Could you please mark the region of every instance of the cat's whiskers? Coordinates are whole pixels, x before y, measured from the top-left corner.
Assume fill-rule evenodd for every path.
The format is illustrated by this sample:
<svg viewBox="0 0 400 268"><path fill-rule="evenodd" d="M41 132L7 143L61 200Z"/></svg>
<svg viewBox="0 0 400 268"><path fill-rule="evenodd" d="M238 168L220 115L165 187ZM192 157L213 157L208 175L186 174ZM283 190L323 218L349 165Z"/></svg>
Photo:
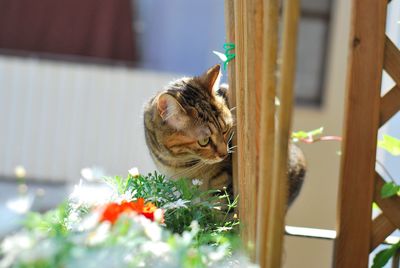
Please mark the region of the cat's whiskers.
<svg viewBox="0 0 400 268"><path fill-rule="evenodd" d="M188 169L187 169L183 171L187 173L184 175L188 178L191 178L193 175L199 173L197 172L207 164L203 162L199 162L199 163L192 167Z"/></svg>
<svg viewBox="0 0 400 268"><path fill-rule="evenodd" d="M237 147L237 145L233 146L228 147L228 153L230 153L230 154L235 152L236 151L232 149L238 148Z"/></svg>
<svg viewBox="0 0 400 268"><path fill-rule="evenodd" d="M234 135L234 131L232 131L227 142L228 145L231 141Z"/></svg>
<svg viewBox="0 0 400 268"><path fill-rule="evenodd" d="M195 171L199 170L203 165L204 167L204 163L200 161L201 162L198 162L192 166L188 168L186 168L174 174L173 177L179 176L183 174L185 174L185 176L189 177L189 175L192 175ZM194 161L198 161L197 158L196 160L192 160Z"/></svg>

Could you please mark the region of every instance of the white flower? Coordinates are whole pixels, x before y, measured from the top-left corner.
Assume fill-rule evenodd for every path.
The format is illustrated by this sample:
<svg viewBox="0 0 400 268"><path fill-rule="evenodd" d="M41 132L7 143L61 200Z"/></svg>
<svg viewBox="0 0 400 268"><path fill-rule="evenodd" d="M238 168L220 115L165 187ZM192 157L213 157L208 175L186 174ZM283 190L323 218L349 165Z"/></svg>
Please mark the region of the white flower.
<svg viewBox="0 0 400 268"><path fill-rule="evenodd" d="M200 229L200 227L197 221L192 221L190 225L191 229L194 234L198 234L197 233Z"/></svg>
<svg viewBox="0 0 400 268"><path fill-rule="evenodd" d="M26 171L24 167L20 165L19 165L15 167L14 172L15 176L20 179L25 178L26 176Z"/></svg>
<svg viewBox="0 0 400 268"><path fill-rule="evenodd" d="M81 174L82 178L83 178L90 181L93 180L93 173L91 168L84 168L81 170Z"/></svg>
<svg viewBox="0 0 400 268"><path fill-rule="evenodd" d="M199 179L194 179L193 178L192 183L194 186L199 186L203 184L203 181Z"/></svg>
<svg viewBox="0 0 400 268"><path fill-rule="evenodd" d="M174 194L176 198L180 198L181 197L181 193L177 190L172 193Z"/></svg>
<svg viewBox="0 0 400 268"><path fill-rule="evenodd" d="M98 205L106 203L110 201L110 196L112 196L112 190L108 187L101 186L97 185L83 185L82 180L80 180L79 184L75 186L73 191L69 197L70 202L75 203L78 207L82 205L87 205L89 206L94 205Z"/></svg>
<svg viewBox="0 0 400 268"><path fill-rule="evenodd" d="M2 251L7 252L15 250L16 251L20 251L24 249L28 249L30 248L34 245L34 241L32 237L27 234L27 233L22 232L5 238L2 243L1 246Z"/></svg>
<svg viewBox="0 0 400 268"><path fill-rule="evenodd" d="M233 227L222 226L220 227L218 227L217 230L219 232L225 232L233 229L231 228Z"/></svg>
<svg viewBox="0 0 400 268"><path fill-rule="evenodd" d="M131 176L135 178L139 177L140 174L138 168L136 167L131 168L129 171L128 171Z"/></svg>
<svg viewBox="0 0 400 268"><path fill-rule="evenodd" d="M158 257L165 257L170 251L171 250L169 245L167 243L159 241L155 241L157 242L147 242L143 243L142 248L145 252L149 252L153 254Z"/></svg>
<svg viewBox="0 0 400 268"><path fill-rule="evenodd" d="M79 213L73 210L68 214L68 216L65 221L66 227L68 230L75 229L78 225L81 219Z"/></svg>
<svg viewBox="0 0 400 268"><path fill-rule="evenodd" d="M32 195L24 195L7 201L6 203L6 207L11 210L17 213L18 214L24 214L28 212L32 205L34 198Z"/></svg>
<svg viewBox="0 0 400 268"><path fill-rule="evenodd" d="M145 234L153 241L160 241L161 239L161 227L156 223L152 222L147 224L146 223L144 230Z"/></svg>
<svg viewBox="0 0 400 268"><path fill-rule="evenodd" d="M89 235L87 241L89 245L94 245L99 244L106 240L108 237L110 233L111 225L109 222L102 222L93 232L89 233Z"/></svg>
<svg viewBox="0 0 400 268"><path fill-rule="evenodd" d="M124 201L128 201L128 202L133 200L133 197L135 193L136 192L126 191L124 194L118 195L114 198L113 199L115 202L120 203Z"/></svg>
<svg viewBox="0 0 400 268"><path fill-rule="evenodd" d="M163 217L163 210L161 209L156 209L154 213L154 220L159 223L162 221Z"/></svg>
<svg viewBox="0 0 400 268"><path fill-rule="evenodd" d="M99 180L102 176L103 178L105 173L104 170L100 167L86 167L81 170L81 177L89 181L94 181Z"/></svg>
<svg viewBox="0 0 400 268"><path fill-rule="evenodd" d="M14 235L7 237L2 241L1 246L1 251L4 255L0 261L0 267L12 267L12 265L19 256L20 256L21 252L27 251L29 252L35 244L34 238L29 234L25 232L21 232Z"/></svg>
<svg viewBox="0 0 400 268"><path fill-rule="evenodd" d="M208 256L210 259L211 260L215 262L216 261L222 260L227 254L227 249L222 246L218 246L216 250L209 253Z"/></svg>
<svg viewBox="0 0 400 268"><path fill-rule="evenodd" d="M180 207L187 208L186 203L188 203L191 201L187 200L178 199L177 201L165 204L163 208L165 209L169 209L182 208Z"/></svg>
<svg viewBox="0 0 400 268"><path fill-rule="evenodd" d="M73 210L70 212L65 222L66 226L68 230L73 230L82 232L83 231L87 231L95 228L97 225L101 217L101 213L102 211L98 209L96 209L87 215L82 218L82 217L77 211Z"/></svg>

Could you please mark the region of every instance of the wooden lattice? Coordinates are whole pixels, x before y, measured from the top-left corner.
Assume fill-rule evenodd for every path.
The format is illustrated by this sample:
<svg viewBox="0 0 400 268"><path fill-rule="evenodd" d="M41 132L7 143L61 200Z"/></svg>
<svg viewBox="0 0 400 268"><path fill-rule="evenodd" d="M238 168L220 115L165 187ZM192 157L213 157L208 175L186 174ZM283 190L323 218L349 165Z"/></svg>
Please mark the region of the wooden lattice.
<svg viewBox="0 0 400 268"><path fill-rule="evenodd" d="M379 245L394 231L400 227L400 198L396 196L384 199L380 197L381 188L385 182L375 170L377 134L379 128L400 110L400 51L385 34L387 1L365 0L353 0L350 58L348 73L347 104L346 119L344 135L342 164L338 212L338 234L335 247L335 267L367 267L369 253ZM391 90L380 98L382 73L384 69L397 84ZM372 201L377 203L383 213L372 220ZM398 257L393 260L393 267L398 267Z"/></svg>

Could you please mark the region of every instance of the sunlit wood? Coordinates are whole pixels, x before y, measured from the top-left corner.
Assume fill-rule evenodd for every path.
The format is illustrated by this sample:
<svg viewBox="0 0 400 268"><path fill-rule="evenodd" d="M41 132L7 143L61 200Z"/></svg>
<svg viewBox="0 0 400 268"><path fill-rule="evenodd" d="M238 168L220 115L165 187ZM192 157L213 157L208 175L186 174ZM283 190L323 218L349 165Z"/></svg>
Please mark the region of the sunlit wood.
<svg viewBox="0 0 400 268"><path fill-rule="evenodd" d="M378 246L383 243L386 238L387 237L394 231L397 229L395 225L387 219L387 217L383 214L381 214L375 218L372 223L371 244L370 252L371 251L372 251Z"/></svg>
<svg viewBox="0 0 400 268"><path fill-rule="evenodd" d="M384 50L386 11L387 2L371 0L352 0L352 21L350 39L350 44L346 101L345 125L343 137L341 175L339 188L337 229L338 233L335 245L335 267L367 267L369 254L371 246L371 239L372 225L371 216L374 187L377 134L379 123L379 115L380 95Z"/></svg>

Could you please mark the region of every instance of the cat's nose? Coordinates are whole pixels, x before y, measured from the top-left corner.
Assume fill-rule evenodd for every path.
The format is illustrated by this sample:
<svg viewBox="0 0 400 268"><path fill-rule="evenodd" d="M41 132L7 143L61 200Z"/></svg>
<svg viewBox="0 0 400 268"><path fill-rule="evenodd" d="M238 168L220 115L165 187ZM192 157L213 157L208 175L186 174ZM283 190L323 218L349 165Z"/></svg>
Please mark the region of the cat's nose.
<svg viewBox="0 0 400 268"><path fill-rule="evenodd" d="M221 152L217 152L217 156L222 159L224 159L228 156L228 152L226 150L225 152L223 151Z"/></svg>
<svg viewBox="0 0 400 268"><path fill-rule="evenodd" d="M216 152L216 156L217 156L222 159L225 159L228 155L228 149L225 143L221 142L220 143L219 142L215 151Z"/></svg>

